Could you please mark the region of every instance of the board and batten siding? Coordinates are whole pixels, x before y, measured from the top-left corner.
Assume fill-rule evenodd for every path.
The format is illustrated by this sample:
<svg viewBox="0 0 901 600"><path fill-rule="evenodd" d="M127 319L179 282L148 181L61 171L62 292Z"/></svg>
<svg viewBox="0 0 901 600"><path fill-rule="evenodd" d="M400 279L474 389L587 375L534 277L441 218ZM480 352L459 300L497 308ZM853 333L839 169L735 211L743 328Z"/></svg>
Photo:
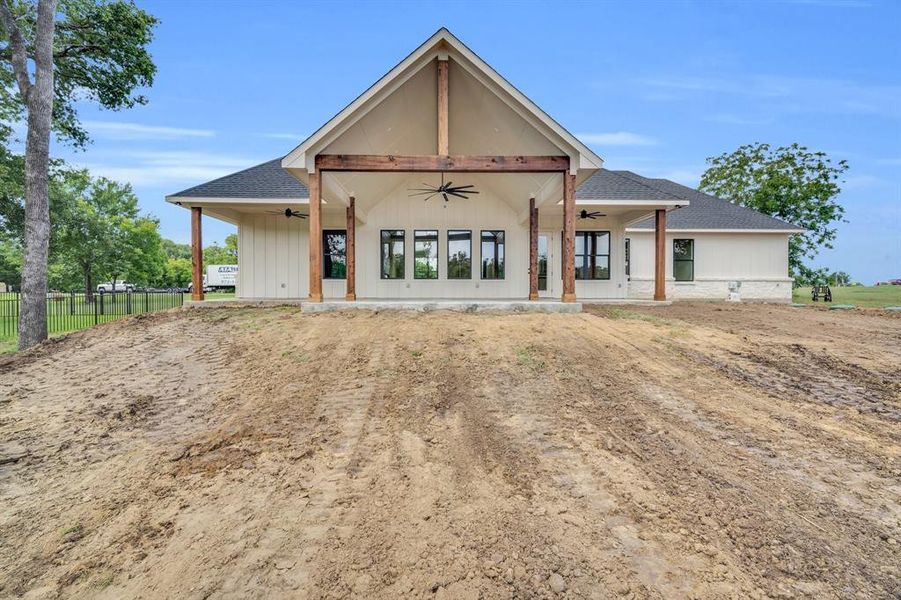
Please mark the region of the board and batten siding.
<svg viewBox="0 0 901 600"><path fill-rule="evenodd" d="M741 298L748 299L791 301L791 279L787 274L789 233L750 233L680 232L666 233L667 295L669 299L692 298L726 299L730 281L741 281ZM629 231L624 235L631 240L631 255L629 296L637 298L653 297L654 257L654 232L648 231ZM673 280L673 239L694 239L694 281L688 282Z"/></svg>
<svg viewBox="0 0 901 600"><path fill-rule="evenodd" d="M373 207L365 216L365 223L358 222L356 235L357 261L356 289L358 298L528 298L529 222L520 222L521 212L484 189L478 198L454 200L448 203L436 198L427 202L407 197L405 189ZM248 214L238 223L239 261L238 296L244 298L306 298L308 293L309 222L305 220L274 215ZM625 297L627 288L624 274L623 225L616 218L577 222L576 230L593 229L611 231L611 279L602 281L577 281L577 296L584 298L606 298ZM405 233L405 280L382 280L380 268L380 233L388 229L403 229ZM482 230L505 230L505 279L484 281L480 276L480 235ZM447 279L447 231L458 229L472 231L472 276L469 280ZM439 230L438 280L414 279L413 250L415 230ZM540 216L539 229L550 237L551 272L546 297L559 297L562 291L561 246L562 217L558 214ZM344 207L325 205L323 212L323 229L345 230ZM343 298L347 289L344 279L323 279L324 298Z"/></svg>

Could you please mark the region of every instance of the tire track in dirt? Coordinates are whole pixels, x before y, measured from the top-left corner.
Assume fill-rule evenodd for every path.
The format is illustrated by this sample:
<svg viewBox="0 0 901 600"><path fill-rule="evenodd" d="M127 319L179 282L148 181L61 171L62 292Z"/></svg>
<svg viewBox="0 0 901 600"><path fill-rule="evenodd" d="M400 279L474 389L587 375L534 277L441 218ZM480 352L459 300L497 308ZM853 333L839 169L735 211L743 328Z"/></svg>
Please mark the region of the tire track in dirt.
<svg viewBox="0 0 901 600"><path fill-rule="evenodd" d="M655 394L632 396L620 406L629 422L622 434L645 453L659 445L654 435L642 435L642 421L651 421L650 429L665 433L665 438L678 443L669 450L678 450L679 459L667 464L648 465L648 472L675 493L672 484L684 477L693 481L691 488L697 490L708 488L709 497L734 497L725 507L718 506L715 517L719 522L719 527L728 531L730 522L752 522L734 508L756 506L761 514L770 516L736 532L740 557L771 564L787 576L788 584L795 585L790 579L799 576L809 582L829 580L837 569L860 590L891 589L890 580L885 573L872 572L871 566L875 556L877 564L890 565L896 554L881 541L894 529L873 530L874 514L857 515L836 504L833 484L822 490L784 477L792 471L765 460L770 450L758 447L760 432L746 419L740 423L754 434L742 434L741 430L731 427L719 435L705 436L704 442L714 448L706 448L695 441L698 433L685 426L686 403L706 397L707 386L689 388L684 378L676 386L667 383L669 377L660 380L645 369L641 373L643 384L663 385L668 394L675 394L680 409L674 414L636 407L653 398ZM773 558L762 556L758 540L788 541L778 543L785 548L801 547L803 555L815 555L825 550L828 558L818 565L801 560L789 560L790 569L785 569L779 552L772 550ZM640 362L644 365L666 363L666 349L658 347L655 352L656 363ZM892 481L881 481L882 493L891 495ZM712 482L726 483L726 489L709 489ZM830 549L836 542L833 532L840 531L838 549ZM648 453L659 463L666 454ZM678 390L692 389L692 395L680 395ZM709 459L719 445L718 460ZM704 381L709 375L693 379L693 384ZM607 389L614 384L608 381L598 384ZM730 423L731 419L719 417L717 423ZM896 517L881 519L884 525L891 523ZM804 516L805 512L812 515L821 525ZM779 525L786 522L795 522L790 528ZM729 457L734 462L730 467L723 459ZM704 424L692 417L688 423ZM660 473L669 473L665 479L659 480ZM767 439L771 432L763 432L763 440ZM722 467L711 470L718 462L723 463ZM778 586L769 593L781 593ZM774 503L779 513L773 514Z"/></svg>

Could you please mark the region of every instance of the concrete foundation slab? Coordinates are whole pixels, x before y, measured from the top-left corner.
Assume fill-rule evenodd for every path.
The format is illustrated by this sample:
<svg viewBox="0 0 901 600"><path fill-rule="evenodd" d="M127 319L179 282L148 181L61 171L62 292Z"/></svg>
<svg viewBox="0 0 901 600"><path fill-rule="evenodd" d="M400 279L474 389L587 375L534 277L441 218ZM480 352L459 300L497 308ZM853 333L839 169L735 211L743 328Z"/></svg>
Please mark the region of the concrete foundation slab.
<svg viewBox="0 0 901 600"><path fill-rule="evenodd" d="M386 300L372 300L343 301L302 302L302 312L312 313L354 310L379 311L399 310L404 311L427 312L442 310L459 312L474 313L506 312L523 313L577 313L582 311L581 303L566 303L558 301L543 300L537 301L517 300Z"/></svg>

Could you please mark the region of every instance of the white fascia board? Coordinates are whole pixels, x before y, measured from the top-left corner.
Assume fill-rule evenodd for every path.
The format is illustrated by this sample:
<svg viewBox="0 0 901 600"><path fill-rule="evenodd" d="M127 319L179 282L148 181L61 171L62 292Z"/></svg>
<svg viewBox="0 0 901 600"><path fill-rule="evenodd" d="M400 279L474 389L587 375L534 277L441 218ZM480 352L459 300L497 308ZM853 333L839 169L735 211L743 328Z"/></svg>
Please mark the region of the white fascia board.
<svg viewBox="0 0 901 600"><path fill-rule="evenodd" d="M798 234L806 232L802 229L754 229L746 228L742 229L680 228L666 228L667 233L717 233L740 234ZM654 228L626 228L624 232L631 233L654 233Z"/></svg>
<svg viewBox="0 0 901 600"><path fill-rule="evenodd" d="M233 197L181 197L173 195L165 198L167 202L183 206L189 206L193 204L294 204L309 204L309 198L255 198Z"/></svg>
<svg viewBox="0 0 901 600"><path fill-rule="evenodd" d="M638 207L642 208L647 207L653 207L666 208L667 210L684 207L691 203L687 200L628 200L576 199L576 205L597 206L615 206Z"/></svg>

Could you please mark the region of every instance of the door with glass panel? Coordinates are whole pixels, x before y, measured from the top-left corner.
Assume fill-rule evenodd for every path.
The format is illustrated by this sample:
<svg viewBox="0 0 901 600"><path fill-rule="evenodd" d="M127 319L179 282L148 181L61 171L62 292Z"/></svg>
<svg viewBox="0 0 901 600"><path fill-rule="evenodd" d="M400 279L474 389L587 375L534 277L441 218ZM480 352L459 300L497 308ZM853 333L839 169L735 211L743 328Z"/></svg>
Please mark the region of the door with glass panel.
<svg viewBox="0 0 901 600"><path fill-rule="evenodd" d="M553 296L552 284L553 280L552 275L552 236L550 233L540 232L538 236L538 286L539 296L544 297L548 297Z"/></svg>

